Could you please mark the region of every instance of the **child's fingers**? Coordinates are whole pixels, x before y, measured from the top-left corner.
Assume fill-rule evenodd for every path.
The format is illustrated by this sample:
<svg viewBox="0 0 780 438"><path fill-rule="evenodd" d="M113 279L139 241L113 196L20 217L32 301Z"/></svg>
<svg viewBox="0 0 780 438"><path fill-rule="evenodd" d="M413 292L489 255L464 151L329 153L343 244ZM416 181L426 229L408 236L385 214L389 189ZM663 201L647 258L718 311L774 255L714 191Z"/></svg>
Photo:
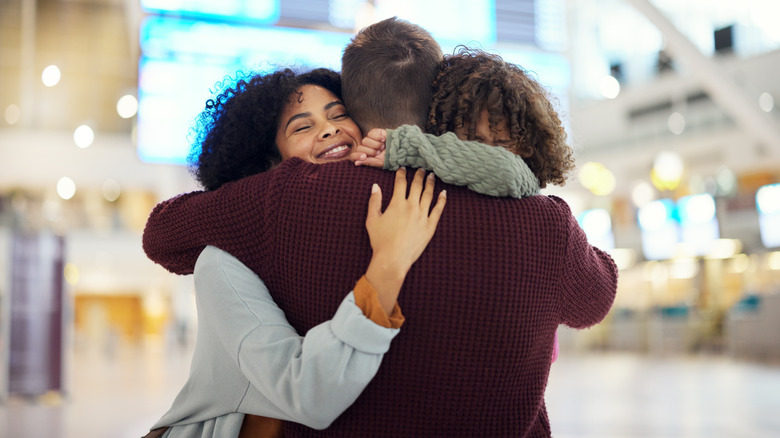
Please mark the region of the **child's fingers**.
<svg viewBox="0 0 780 438"><path fill-rule="evenodd" d="M384 144L386 142L387 134L387 130L385 129L379 128L375 128L370 130L366 136L366 138L370 138L374 140Z"/></svg>
<svg viewBox="0 0 780 438"><path fill-rule="evenodd" d="M365 165L378 168L382 168L384 165L384 157L378 158L380 157L370 157L361 162L360 165Z"/></svg>
<svg viewBox="0 0 780 438"><path fill-rule="evenodd" d="M375 155L375 153L381 150L384 145L384 141L379 141L368 137L364 137L361 142L357 149L359 149L365 152L373 151Z"/></svg>
<svg viewBox="0 0 780 438"><path fill-rule="evenodd" d="M368 157L372 157L376 155L377 153L377 149L362 145L363 144L359 144L354 148L353 153L360 153L365 155Z"/></svg>
<svg viewBox="0 0 780 438"><path fill-rule="evenodd" d="M351 152L348 158L349 160L353 162L357 165L362 164L362 162L366 160L367 157L365 153L359 152L356 150L352 152Z"/></svg>

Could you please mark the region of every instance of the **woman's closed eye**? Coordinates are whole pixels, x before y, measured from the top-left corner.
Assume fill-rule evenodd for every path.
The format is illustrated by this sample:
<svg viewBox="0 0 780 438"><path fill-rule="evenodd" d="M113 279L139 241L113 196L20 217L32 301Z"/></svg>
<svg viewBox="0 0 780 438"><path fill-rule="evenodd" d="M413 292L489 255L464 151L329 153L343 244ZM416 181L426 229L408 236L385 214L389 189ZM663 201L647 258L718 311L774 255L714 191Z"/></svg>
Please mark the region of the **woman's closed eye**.
<svg viewBox="0 0 780 438"><path fill-rule="evenodd" d="M349 113L343 110L341 111L335 112L330 116L328 117L332 120L341 120L345 119L350 118L350 117Z"/></svg>

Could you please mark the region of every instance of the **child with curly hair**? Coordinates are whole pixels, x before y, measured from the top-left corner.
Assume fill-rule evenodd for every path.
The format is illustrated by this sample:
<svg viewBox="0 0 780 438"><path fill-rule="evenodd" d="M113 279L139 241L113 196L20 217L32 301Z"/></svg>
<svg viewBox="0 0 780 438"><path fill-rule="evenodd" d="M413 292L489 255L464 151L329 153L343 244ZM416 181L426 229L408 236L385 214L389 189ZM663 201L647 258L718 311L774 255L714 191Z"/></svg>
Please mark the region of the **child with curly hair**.
<svg viewBox="0 0 780 438"><path fill-rule="evenodd" d="M549 95L542 85L520 66L506 62L499 56L479 50L462 47L455 55L447 55L441 63L433 85L433 96L428 115L426 130L430 135L420 138L416 127L406 125L394 130L371 129L353 154L356 165L365 164L392 170L404 143L412 142L418 144L416 149L424 153L426 149L445 143L451 145L461 140L460 147L468 147L466 140L503 148L522 158L538 181L539 188L544 188L547 184L564 185L568 174L574 167L573 149L566 142L567 136ZM557 359L559 346L556 334L553 361ZM473 165L478 167L483 164L475 161ZM386 142L392 146L386 149Z"/></svg>
<svg viewBox="0 0 780 438"><path fill-rule="evenodd" d="M523 158L539 182L539 187L544 188L547 184L564 185L568 174L574 167L573 148L566 142L567 136L548 92L523 68L505 61L499 56L476 49L462 47L456 54L444 56L433 84L433 96L425 129L430 134L447 138L447 142L452 143L451 132L460 140L499 146ZM395 130L371 129L353 154L357 166L364 164L392 169L394 146L385 158L385 144L389 135L391 144L407 142L404 131L415 131L414 127L406 125Z"/></svg>

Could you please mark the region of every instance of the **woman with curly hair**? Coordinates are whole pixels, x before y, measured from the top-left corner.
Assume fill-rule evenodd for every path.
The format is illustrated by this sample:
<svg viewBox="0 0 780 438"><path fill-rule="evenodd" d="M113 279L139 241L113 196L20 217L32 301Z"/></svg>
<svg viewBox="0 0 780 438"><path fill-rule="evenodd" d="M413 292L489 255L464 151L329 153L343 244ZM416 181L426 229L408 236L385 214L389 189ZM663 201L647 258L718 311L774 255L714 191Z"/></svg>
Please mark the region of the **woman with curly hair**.
<svg viewBox="0 0 780 438"><path fill-rule="evenodd" d="M423 181L424 171L416 174L407 200L405 171L398 172L393 198L385 211L380 213L381 195L377 185L370 197L366 226L374 253L365 273L342 303L332 318L299 337L260 279L233 256L215 247L207 247L198 257L194 277L198 309L199 331L189 379L168 412L157 422L149 436L177 437L208 436L277 436L282 419L299 422L315 428L325 428L352 403L375 374L385 352L404 320L395 301L406 274L432 237L446 200L441 194L432 209L434 180ZM286 159L294 157L318 164L343 160L362 138L361 132L349 116L341 100L340 76L331 70L319 69L300 74L288 69L240 80L208 102L198 121L200 130L190 159L195 177L208 192L245 177L268 171ZM222 212L228 218L229 208Z"/></svg>
<svg viewBox="0 0 780 438"><path fill-rule="evenodd" d="M235 85L226 88L216 97L207 101L205 109L198 118L194 146L188 159L195 177L206 190L215 190L225 183L270 170L287 158L294 156L316 163L343 160L347 155L342 148L337 155L330 151L322 151L320 146L316 152L311 148L304 150L291 149L286 142L277 142L277 129L292 98L303 99L305 90L321 94L338 103L331 106L331 114L326 114L330 121L348 136L350 147L362 139L359 129L349 116L341 100L341 82L339 74L331 70L322 68L299 74L290 69L286 69L264 75L257 75L235 81Z"/></svg>

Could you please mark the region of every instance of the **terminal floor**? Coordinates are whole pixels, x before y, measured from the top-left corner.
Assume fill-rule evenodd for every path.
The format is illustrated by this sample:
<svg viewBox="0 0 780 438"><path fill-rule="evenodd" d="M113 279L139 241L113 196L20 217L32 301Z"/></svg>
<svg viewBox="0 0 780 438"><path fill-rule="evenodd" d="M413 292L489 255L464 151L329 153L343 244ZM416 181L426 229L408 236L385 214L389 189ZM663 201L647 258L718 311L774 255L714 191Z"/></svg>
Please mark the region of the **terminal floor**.
<svg viewBox="0 0 780 438"><path fill-rule="evenodd" d="M780 364L743 361L720 356L676 356L658 357L629 353L569 353L562 351L560 358L552 367L546 398L554 438L662 438L695 437L720 438L735 437L767 438L780 436ZM68 362L68 391L27 399L12 396L0 405L0 438L139 438L168 407L187 375L191 349L157 345L143 348L115 348L108 351L84 351L74 354Z"/></svg>

